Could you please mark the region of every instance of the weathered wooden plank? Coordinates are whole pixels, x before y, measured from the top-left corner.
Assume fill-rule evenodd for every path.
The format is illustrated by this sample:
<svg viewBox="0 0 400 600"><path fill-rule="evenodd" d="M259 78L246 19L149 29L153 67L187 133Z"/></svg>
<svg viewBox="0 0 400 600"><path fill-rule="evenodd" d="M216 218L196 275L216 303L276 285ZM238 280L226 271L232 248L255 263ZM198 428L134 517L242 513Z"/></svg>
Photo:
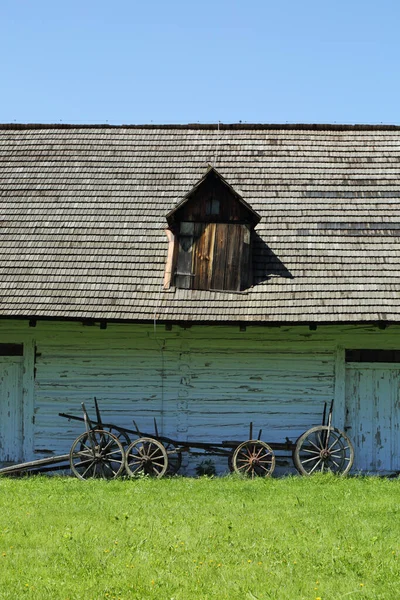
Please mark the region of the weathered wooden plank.
<svg viewBox="0 0 400 600"><path fill-rule="evenodd" d="M225 266L224 289L227 290L239 291L241 284L241 266L243 246L243 225L231 224L226 225L226 261Z"/></svg>
<svg viewBox="0 0 400 600"><path fill-rule="evenodd" d="M2 356L0 359L0 461L21 461L23 457L23 420L22 387L23 357L15 356L6 357Z"/></svg>
<svg viewBox="0 0 400 600"><path fill-rule="evenodd" d="M345 350L342 346L338 346L335 353L334 380L334 394L333 417L333 421L336 427L343 430L345 426L346 418L345 386Z"/></svg>
<svg viewBox="0 0 400 600"><path fill-rule="evenodd" d="M55 464L63 462L68 462L70 457L69 453L62 455L49 457L19 464L6 467L0 469L0 475L4 475L11 474L20 473L25 471L34 470L42 466Z"/></svg>
<svg viewBox="0 0 400 600"><path fill-rule="evenodd" d="M391 436L391 442L390 444L391 448L392 470L399 470L400 460L400 369L393 372L391 384L392 384L392 391L391 404L392 410L390 426Z"/></svg>
<svg viewBox="0 0 400 600"><path fill-rule="evenodd" d="M31 456L34 448L34 436L33 421L35 398L35 389L34 385L35 371L35 340L30 336L24 342L23 368L22 381L22 430L23 439L22 441L23 453L23 458Z"/></svg>
<svg viewBox="0 0 400 600"><path fill-rule="evenodd" d="M348 363L346 371L346 402L347 410L346 429L355 446L355 469L371 472L378 472L385 473L398 471L400 467L400 458L397 450L398 446L399 416L398 408L400 371L399 367L385 365L381 368L381 364L369 365L365 368L364 363Z"/></svg>
<svg viewBox="0 0 400 600"><path fill-rule="evenodd" d="M192 253L194 237L194 223L188 222L180 222L180 232L178 238L179 245L177 259L175 283L176 283L177 287L185 289L191 289L192 285Z"/></svg>
<svg viewBox="0 0 400 600"><path fill-rule="evenodd" d="M215 290L223 290L225 277L226 263L227 241L228 229L228 225L224 223L217 223L215 230L215 241L213 262L211 288Z"/></svg>
<svg viewBox="0 0 400 600"><path fill-rule="evenodd" d="M375 380L376 389L373 408L374 454L374 459L375 471L390 470L397 470L400 460L392 454L392 439L394 432L392 429L392 424L393 409L394 404L398 401L394 397L394 381L399 379L400 371L393 369L386 373L377 369Z"/></svg>
<svg viewBox="0 0 400 600"><path fill-rule="evenodd" d="M240 268L240 289L243 290L247 289L249 286L253 284L253 272L252 249L251 243L252 233L247 225L243 225L242 228L243 229L242 234L243 237L242 242L242 246Z"/></svg>
<svg viewBox="0 0 400 600"><path fill-rule="evenodd" d="M209 290L211 286L211 282L213 261L215 236L215 223L195 223L195 235L196 239L195 246L193 266L194 273L193 284L193 289L204 290Z"/></svg>

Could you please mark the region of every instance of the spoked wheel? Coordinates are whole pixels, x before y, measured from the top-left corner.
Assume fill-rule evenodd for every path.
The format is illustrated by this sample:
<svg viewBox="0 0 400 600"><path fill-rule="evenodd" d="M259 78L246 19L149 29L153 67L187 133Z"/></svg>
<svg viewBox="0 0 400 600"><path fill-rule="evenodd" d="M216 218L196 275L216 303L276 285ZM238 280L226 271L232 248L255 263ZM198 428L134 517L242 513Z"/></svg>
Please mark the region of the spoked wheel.
<svg viewBox="0 0 400 600"><path fill-rule="evenodd" d="M252 478L257 477L267 477L271 475L275 467L275 456L273 450L265 443L259 440L249 440L239 445L234 451L232 458L232 464L234 472L248 476Z"/></svg>
<svg viewBox="0 0 400 600"><path fill-rule="evenodd" d="M344 475L350 471L354 460L354 450L351 442L345 433L336 428L325 426L317 426L304 433L298 440L295 447L293 459L296 468L302 475L309 475L316 472L331 472Z"/></svg>
<svg viewBox="0 0 400 600"><path fill-rule="evenodd" d="M146 474L155 477L160 478L167 472L168 464L168 458L167 453L163 445L157 440L152 438L142 437L131 443L126 452L125 465L127 473L131 476L135 476L141 474Z"/></svg>
<svg viewBox="0 0 400 600"><path fill-rule="evenodd" d="M167 442L169 443L165 443L164 447L166 451L168 459L168 465L166 475L171 476L175 475L179 470L181 466L182 462L182 452L178 449L176 447L173 443Z"/></svg>
<svg viewBox="0 0 400 600"><path fill-rule="evenodd" d="M95 478L112 479L121 474L124 468L124 461L125 455L123 447L121 443L116 436L109 432L104 430L91 430L79 436L74 442L70 451L70 465L72 473L77 477L81 479Z"/></svg>

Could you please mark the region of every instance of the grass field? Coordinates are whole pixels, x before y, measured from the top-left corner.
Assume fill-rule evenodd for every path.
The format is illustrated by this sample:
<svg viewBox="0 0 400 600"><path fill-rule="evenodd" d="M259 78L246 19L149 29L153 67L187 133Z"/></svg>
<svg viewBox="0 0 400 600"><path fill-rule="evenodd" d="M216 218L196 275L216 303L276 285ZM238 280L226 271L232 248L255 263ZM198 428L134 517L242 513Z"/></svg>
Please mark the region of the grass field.
<svg viewBox="0 0 400 600"><path fill-rule="evenodd" d="M120 599L195 600L211 599L248 600L305 600L373 599L398 600L400 596L400 481L374 478L336 478L330 475L249 481L231 477L216 479L173 478L160 480L80 481L73 478L0 479L0 598L93 600Z"/></svg>

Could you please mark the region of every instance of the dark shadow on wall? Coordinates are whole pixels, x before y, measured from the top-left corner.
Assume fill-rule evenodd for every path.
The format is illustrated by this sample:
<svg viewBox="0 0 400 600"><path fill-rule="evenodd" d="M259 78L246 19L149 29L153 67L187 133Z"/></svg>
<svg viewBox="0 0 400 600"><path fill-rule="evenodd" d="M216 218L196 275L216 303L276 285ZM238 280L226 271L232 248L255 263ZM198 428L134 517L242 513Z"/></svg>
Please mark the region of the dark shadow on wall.
<svg viewBox="0 0 400 600"><path fill-rule="evenodd" d="M288 279L294 279L294 277L284 264L273 251L257 233L253 231L252 245L253 251L253 285L260 284L273 278L280 277Z"/></svg>

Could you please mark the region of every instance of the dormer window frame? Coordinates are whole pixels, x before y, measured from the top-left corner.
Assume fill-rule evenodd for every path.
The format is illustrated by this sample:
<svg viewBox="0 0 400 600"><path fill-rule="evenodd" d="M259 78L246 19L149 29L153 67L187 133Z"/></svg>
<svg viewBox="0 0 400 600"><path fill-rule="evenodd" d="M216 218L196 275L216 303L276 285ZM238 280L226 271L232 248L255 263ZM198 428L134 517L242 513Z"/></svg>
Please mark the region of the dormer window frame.
<svg viewBox="0 0 400 600"><path fill-rule="evenodd" d="M251 251L251 234L260 217L226 181L214 168L210 167L204 176L167 216L167 220L174 239L174 252L169 251L169 283L173 283L177 288L199 290L231 292L238 292L252 286Z"/></svg>

